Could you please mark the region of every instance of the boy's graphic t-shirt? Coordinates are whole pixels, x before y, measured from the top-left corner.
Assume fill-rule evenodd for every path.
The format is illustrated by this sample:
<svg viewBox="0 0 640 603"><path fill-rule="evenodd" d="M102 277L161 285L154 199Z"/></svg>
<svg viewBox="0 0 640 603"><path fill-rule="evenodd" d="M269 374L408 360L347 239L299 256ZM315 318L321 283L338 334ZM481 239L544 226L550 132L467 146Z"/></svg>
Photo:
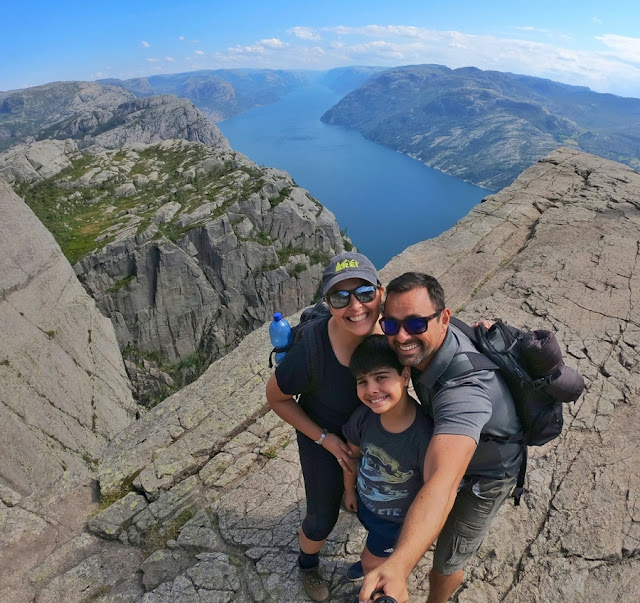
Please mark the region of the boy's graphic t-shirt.
<svg viewBox="0 0 640 603"><path fill-rule="evenodd" d="M417 409L416 416L411 426L401 433L390 433L383 428L379 416L363 404L353 414L343 428L343 434L353 444L360 447L362 455L358 467L357 487L360 498L367 508L378 517L391 521L402 522L414 498L424 483L423 475L424 459L433 431L433 421Z"/></svg>

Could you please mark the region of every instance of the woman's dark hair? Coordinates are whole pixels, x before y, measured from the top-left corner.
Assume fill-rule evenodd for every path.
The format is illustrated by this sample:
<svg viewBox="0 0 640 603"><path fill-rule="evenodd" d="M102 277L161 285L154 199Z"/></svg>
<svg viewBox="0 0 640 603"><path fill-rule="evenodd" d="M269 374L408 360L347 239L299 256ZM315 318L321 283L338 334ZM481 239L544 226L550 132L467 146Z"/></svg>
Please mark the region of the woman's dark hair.
<svg viewBox="0 0 640 603"><path fill-rule="evenodd" d="M390 346L385 335L375 335L370 335L359 344L354 351L351 357L349 368L353 376L357 378L381 368L393 368L400 374L404 368L398 359L396 354Z"/></svg>
<svg viewBox="0 0 640 603"><path fill-rule="evenodd" d="M391 293L402 293L410 291L417 288L423 288L427 289L430 298L433 303L436 310L441 310L445 308L445 295L442 287L436 278L427 274L418 272L407 272L392 280L388 285L386 289L387 296Z"/></svg>

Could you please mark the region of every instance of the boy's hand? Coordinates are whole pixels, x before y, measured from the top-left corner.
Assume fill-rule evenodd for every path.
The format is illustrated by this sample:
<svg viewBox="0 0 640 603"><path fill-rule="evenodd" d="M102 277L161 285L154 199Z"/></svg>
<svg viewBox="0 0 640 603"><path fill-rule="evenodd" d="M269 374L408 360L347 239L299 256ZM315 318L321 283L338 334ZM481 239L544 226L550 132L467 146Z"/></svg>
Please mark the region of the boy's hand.
<svg viewBox="0 0 640 603"><path fill-rule="evenodd" d="M344 497L344 504L347 510L353 512L357 512L358 508L356 491L350 490L345 490Z"/></svg>

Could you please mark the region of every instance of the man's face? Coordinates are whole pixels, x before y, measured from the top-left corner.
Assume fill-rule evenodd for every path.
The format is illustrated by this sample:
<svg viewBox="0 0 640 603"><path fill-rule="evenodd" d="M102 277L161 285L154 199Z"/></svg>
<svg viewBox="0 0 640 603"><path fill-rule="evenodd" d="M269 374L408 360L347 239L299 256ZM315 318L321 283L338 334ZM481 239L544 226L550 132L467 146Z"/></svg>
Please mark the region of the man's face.
<svg viewBox="0 0 640 603"><path fill-rule="evenodd" d="M397 335L388 336L389 343L396 352L401 363L406 366L412 366L424 371L445 338L450 316L449 308L445 308L439 315L429 321L427 331L414 335L408 334L402 326ZM389 293L386 299L384 309L384 317L401 321L408 318L429 316L441 309L435 307L429 296L427 288L419 287L403 293Z"/></svg>

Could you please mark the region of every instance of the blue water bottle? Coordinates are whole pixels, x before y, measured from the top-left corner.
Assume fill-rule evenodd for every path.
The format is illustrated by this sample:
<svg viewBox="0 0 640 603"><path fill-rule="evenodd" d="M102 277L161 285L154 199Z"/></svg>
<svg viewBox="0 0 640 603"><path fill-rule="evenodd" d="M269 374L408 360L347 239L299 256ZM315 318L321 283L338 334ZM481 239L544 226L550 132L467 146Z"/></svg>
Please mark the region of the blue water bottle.
<svg viewBox="0 0 640 603"><path fill-rule="evenodd" d="M274 348L279 349L286 348L290 346L292 342L292 330L287 320L283 318L281 312L276 312L273 316L273 320L270 324L269 329L269 334L271 342ZM286 351L276 352L275 359L276 367L286 355Z"/></svg>

